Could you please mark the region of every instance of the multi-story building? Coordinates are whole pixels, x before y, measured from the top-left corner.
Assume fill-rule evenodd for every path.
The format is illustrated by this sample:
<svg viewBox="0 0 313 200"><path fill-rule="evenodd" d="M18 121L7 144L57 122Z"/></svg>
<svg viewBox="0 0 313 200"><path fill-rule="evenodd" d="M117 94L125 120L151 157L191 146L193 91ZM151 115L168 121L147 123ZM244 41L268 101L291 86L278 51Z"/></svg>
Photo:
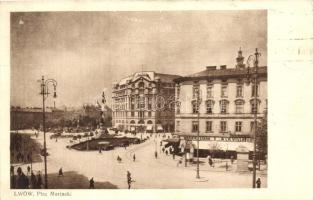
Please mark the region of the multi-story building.
<svg viewBox="0 0 313 200"><path fill-rule="evenodd" d="M187 76L178 78L174 80L176 84L176 101L180 102L176 108L175 115L175 132L191 140L196 140L197 133L200 132L201 140L209 140L217 138L224 140L235 137L240 138L251 138L253 133L254 119L254 112L257 108L257 117L262 118L267 107L267 66L262 66L258 67L258 75L257 90L255 91L254 83L248 79L248 71L253 72L255 67L249 68L244 64L244 58L240 49L238 54L236 67L228 68L224 65L220 66L219 69L215 66L209 66L203 71ZM254 101L255 94L257 97L257 102ZM197 99L199 99L200 104L197 103Z"/></svg>
<svg viewBox="0 0 313 200"><path fill-rule="evenodd" d="M113 84L112 93L112 108L113 112L112 119L113 126L121 130L135 131L138 132L144 131L151 132L169 132L174 131L174 127L175 109L168 109L167 102L174 99L175 93L175 84L172 80L180 76L175 75L163 74L150 71L146 72L139 72L123 79L118 82Z"/></svg>

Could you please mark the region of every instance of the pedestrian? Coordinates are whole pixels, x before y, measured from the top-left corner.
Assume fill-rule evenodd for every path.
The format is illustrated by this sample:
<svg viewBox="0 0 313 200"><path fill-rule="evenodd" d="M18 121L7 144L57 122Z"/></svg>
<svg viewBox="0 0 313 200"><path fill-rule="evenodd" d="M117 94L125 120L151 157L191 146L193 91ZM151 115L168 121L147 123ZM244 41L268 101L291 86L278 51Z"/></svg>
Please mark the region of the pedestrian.
<svg viewBox="0 0 313 200"><path fill-rule="evenodd" d="M160 146L162 146L162 141L160 141Z"/></svg>
<svg viewBox="0 0 313 200"><path fill-rule="evenodd" d="M27 175L31 174L30 173L30 169L31 170L30 166L27 166Z"/></svg>
<svg viewBox="0 0 313 200"><path fill-rule="evenodd" d="M131 179L131 174L128 170L127 173L127 179L128 189L132 188L131 187L132 177Z"/></svg>
<svg viewBox="0 0 313 200"><path fill-rule="evenodd" d="M209 165L212 167L214 167L212 158L210 156L209 161Z"/></svg>
<svg viewBox="0 0 313 200"><path fill-rule="evenodd" d="M164 154L165 149L163 146L162 151Z"/></svg>
<svg viewBox="0 0 313 200"><path fill-rule="evenodd" d="M99 147L99 153L101 154L102 153L101 149L103 148Z"/></svg>
<svg viewBox="0 0 313 200"><path fill-rule="evenodd" d="M257 186L257 188L261 188L261 181L259 177L256 182Z"/></svg>
<svg viewBox="0 0 313 200"><path fill-rule="evenodd" d="M165 150L166 157L168 154L168 150Z"/></svg>
<svg viewBox="0 0 313 200"><path fill-rule="evenodd" d="M120 163L122 160L119 156L118 154L117 161Z"/></svg>
<svg viewBox="0 0 313 200"><path fill-rule="evenodd" d="M231 158L231 164L233 164L234 160L234 156L233 155L229 158Z"/></svg>
<svg viewBox="0 0 313 200"><path fill-rule="evenodd" d="M41 189L42 181L41 173L42 172L38 171L37 178L37 184L36 189Z"/></svg>
<svg viewBox="0 0 313 200"><path fill-rule="evenodd" d="M226 162L226 166L225 167L227 172L228 168L228 162Z"/></svg>
<svg viewBox="0 0 313 200"><path fill-rule="evenodd" d="M17 178L17 185L16 185L17 187L15 188L20 189L27 189L29 185L29 183L28 179L23 172L20 166L17 170L18 177Z"/></svg>
<svg viewBox="0 0 313 200"><path fill-rule="evenodd" d="M174 152L172 152L173 160L175 159L175 156Z"/></svg>
<svg viewBox="0 0 313 200"><path fill-rule="evenodd" d="M133 156L133 162L135 162L136 158L135 153Z"/></svg>
<svg viewBox="0 0 313 200"><path fill-rule="evenodd" d="M182 165L182 158L180 158L177 163L177 168L181 163Z"/></svg>
<svg viewBox="0 0 313 200"><path fill-rule="evenodd" d="M31 183L31 188L36 189L37 183L36 177L33 172L32 170L31 175L31 179L30 177Z"/></svg>
<svg viewBox="0 0 313 200"><path fill-rule="evenodd" d="M89 189L94 189L95 187L94 186L94 182L93 177L92 177L89 182Z"/></svg>
<svg viewBox="0 0 313 200"><path fill-rule="evenodd" d="M61 177L59 176L64 176L63 173L62 166L59 170L59 175L57 176Z"/></svg>
<svg viewBox="0 0 313 200"><path fill-rule="evenodd" d="M158 157L157 152L156 150L154 154L155 154L155 159L157 159L157 155Z"/></svg>

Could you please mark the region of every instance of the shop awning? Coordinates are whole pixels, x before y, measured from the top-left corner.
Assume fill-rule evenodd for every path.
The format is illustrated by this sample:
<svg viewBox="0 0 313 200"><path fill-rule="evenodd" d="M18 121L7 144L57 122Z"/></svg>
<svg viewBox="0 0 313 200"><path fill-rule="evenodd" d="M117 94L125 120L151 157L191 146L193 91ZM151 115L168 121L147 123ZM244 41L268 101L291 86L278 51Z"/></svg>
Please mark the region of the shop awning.
<svg viewBox="0 0 313 200"><path fill-rule="evenodd" d="M151 125L147 125L146 128L146 130L153 130L153 126Z"/></svg>
<svg viewBox="0 0 313 200"><path fill-rule="evenodd" d="M157 130L159 131L163 131L163 129L162 125L157 125Z"/></svg>
<svg viewBox="0 0 313 200"><path fill-rule="evenodd" d="M229 142L223 141L199 141L199 149L215 150L232 151L236 151L236 149L240 146L245 146L249 151L253 151L253 143L249 142L235 142L227 141ZM197 141L192 141L192 143L197 150Z"/></svg>

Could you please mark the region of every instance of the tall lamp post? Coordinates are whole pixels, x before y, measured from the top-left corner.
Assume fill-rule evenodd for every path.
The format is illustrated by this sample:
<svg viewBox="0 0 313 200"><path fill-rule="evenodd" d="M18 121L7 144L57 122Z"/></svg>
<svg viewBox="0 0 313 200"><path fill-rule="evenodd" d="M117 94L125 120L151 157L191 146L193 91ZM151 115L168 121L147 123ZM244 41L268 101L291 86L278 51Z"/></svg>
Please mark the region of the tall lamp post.
<svg viewBox="0 0 313 200"><path fill-rule="evenodd" d="M254 134L253 135L253 147L254 145L253 152L253 170L252 187L255 188L256 186L256 144L257 120L258 104L257 100L258 92L258 85L257 87L258 81L258 57L262 55L259 53L257 48L256 47L254 55L250 55L247 60L248 70L248 79L250 83L250 78L252 78L254 94L253 103L253 107L252 111L254 115L254 119L253 130ZM254 67L252 72L250 72L250 64L249 64L252 60Z"/></svg>
<svg viewBox="0 0 313 200"><path fill-rule="evenodd" d="M198 179L200 178L199 169L199 147L200 131L200 105L202 101L202 97L201 93L200 86L199 84L199 88L198 90L196 102L197 104L197 119L198 123L197 134L197 173L196 178Z"/></svg>
<svg viewBox="0 0 313 200"><path fill-rule="evenodd" d="M53 85L54 89L53 97L55 98L57 97L56 93L56 89L57 83L54 79L49 79L45 80L44 77L45 76L42 76L41 83L41 92L40 94L42 95L43 111L43 124L44 142L44 157L45 175L45 189L48 189L47 169L47 156L46 143L46 139L45 122L45 101L50 93L49 92L49 83Z"/></svg>

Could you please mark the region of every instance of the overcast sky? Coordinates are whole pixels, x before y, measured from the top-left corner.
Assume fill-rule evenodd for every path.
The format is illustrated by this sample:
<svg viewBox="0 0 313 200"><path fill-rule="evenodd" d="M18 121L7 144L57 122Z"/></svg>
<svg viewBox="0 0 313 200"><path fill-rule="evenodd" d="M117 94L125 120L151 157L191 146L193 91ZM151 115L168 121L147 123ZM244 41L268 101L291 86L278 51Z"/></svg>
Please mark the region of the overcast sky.
<svg viewBox="0 0 313 200"><path fill-rule="evenodd" d="M103 89L108 87L107 94L110 99L111 83L143 69L164 73L186 75L198 72L205 69L205 66L226 64L229 68L234 67L238 49L241 47L246 58L258 48L262 55L260 59L260 65L267 65L267 16L266 11L254 11L202 11L166 12L44 12L12 13L11 18L11 104L23 106L41 106L40 85L37 81L43 75L47 78L55 78L58 83L57 89L58 97L56 101L57 106L65 105L70 106L79 106L85 103L94 103L95 99L99 98ZM48 106L53 104L50 97Z"/></svg>

